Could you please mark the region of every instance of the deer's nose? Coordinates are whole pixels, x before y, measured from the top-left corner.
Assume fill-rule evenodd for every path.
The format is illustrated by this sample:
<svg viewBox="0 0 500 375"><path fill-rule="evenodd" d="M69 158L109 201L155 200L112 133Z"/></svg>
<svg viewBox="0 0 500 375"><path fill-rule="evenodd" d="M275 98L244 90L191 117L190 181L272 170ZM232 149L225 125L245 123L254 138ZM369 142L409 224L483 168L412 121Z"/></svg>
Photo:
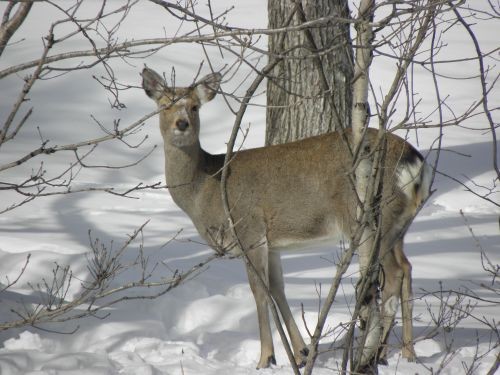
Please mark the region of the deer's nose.
<svg viewBox="0 0 500 375"><path fill-rule="evenodd" d="M188 128L189 124L188 121L180 119L176 121L176 126L180 131L184 131Z"/></svg>

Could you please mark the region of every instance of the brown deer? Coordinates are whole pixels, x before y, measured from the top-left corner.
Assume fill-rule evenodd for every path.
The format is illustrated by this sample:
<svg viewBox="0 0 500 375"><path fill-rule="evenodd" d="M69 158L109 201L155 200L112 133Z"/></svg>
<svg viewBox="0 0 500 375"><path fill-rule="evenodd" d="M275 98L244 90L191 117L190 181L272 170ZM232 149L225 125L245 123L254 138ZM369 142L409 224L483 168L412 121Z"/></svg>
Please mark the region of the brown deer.
<svg viewBox="0 0 500 375"><path fill-rule="evenodd" d="M314 242L343 235L349 239L356 225L356 212L357 202L349 175L353 162L346 140L352 140L351 132L347 130L318 136L290 143L236 152L230 163L226 189L237 236L249 260L259 275L249 270L248 278L256 303L260 333L261 353L257 368L265 368L275 363L274 351L265 289L256 277L263 279L281 314L290 338L296 363L301 366L307 358L308 350L296 324L285 296L280 251L291 246L305 247ZM222 203L220 177L225 155L211 155L201 148L199 138L200 123L199 110L202 105L213 99L219 89L222 76L217 73L208 75L192 86L183 88L169 88L161 75L146 67L142 73L144 91L158 104L161 132L164 142L166 180L171 196L178 206L189 215L201 237L213 248L236 252L234 239L228 230L228 219ZM403 356L413 361L415 355L412 341L411 266L403 251L403 237L405 231L429 193L431 171L421 155L407 141L387 132L385 168L383 178L381 227L382 235L379 257L384 277L382 296L382 343L386 342L401 298L403 325ZM377 130L371 129L366 134L367 143L375 149L377 145ZM380 360L384 360L386 354L383 348Z"/></svg>

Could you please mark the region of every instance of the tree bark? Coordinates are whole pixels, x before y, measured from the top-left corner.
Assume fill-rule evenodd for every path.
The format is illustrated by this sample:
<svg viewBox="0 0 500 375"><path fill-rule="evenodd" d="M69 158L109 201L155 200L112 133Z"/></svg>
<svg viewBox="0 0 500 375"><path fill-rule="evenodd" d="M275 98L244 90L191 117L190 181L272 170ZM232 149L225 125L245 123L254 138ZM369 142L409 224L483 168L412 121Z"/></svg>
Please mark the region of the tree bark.
<svg viewBox="0 0 500 375"><path fill-rule="evenodd" d="M267 84L266 145L288 142L336 130L340 128L350 127L352 102L351 85L353 74L353 56L348 23L333 20L326 25L301 31L286 33L283 49L278 50L279 35L269 36L269 50L271 54L286 55L284 59L274 70ZM348 19L349 12L346 0L304 0L300 1L282 0L269 0L268 5L269 28L281 27L290 13L296 8L292 24L297 25L326 16L336 16Z"/></svg>

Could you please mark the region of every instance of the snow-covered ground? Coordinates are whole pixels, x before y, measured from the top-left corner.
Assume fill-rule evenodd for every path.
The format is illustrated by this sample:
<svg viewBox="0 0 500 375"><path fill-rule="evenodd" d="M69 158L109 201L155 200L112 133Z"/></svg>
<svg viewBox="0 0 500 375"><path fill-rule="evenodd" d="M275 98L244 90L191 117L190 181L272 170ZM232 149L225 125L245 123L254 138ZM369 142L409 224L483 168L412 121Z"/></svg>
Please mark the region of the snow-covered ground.
<svg viewBox="0 0 500 375"><path fill-rule="evenodd" d="M219 260L212 263L195 277L158 299L127 302L112 306L106 319L90 318L42 327L71 334L55 333L28 327L0 332L0 375L31 374L253 374L260 350L254 301L247 283L243 263L239 260ZM16 285L0 294L0 320L12 318L11 308L21 310L40 296L28 286L50 277L54 265L70 265L76 278L86 279L89 235L109 245L112 239L117 247L138 227L149 220L143 232L144 250L152 263L163 262L160 270L170 277L172 269L188 270L211 254L211 250L204 246L186 215L177 208L166 190L147 190L134 195L139 199L126 199L103 193L63 195L39 199L0 216L0 283L19 274L28 253L31 257L27 270ZM434 186L436 191L414 222L406 238L406 252L413 266L417 363L406 363L396 347L390 351L388 366L379 368L382 374L426 374L445 365L444 374L464 373L477 354L489 353L477 363L474 374L484 374L494 361L499 349L489 351L498 339L490 336L490 329L474 317L499 320L498 295L495 304L480 300L471 316L463 320L452 330L427 339L441 300L427 293L442 290L471 290L486 300L495 300L495 296L480 285L490 281L481 264L480 252L461 214L462 210L470 227L494 264L500 263L499 208L474 196L448 177L437 176ZM120 80L138 86L122 94L128 108L110 111L107 97L88 70L38 83L30 97L34 115L13 144L0 149L0 164L10 161L39 145L40 133L54 145L72 143L99 134L100 129L91 118L91 113L109 128L116 117L125 125L133 122L153 109L153 104L139 88L139 73L144 63L158 71L168 72L175 66L178 84L190 84L204 54L196 44L172 45L147 59L138 59L134 66L116 62ZM463 181L470 179L479 186L491 186L493 181L491 136L485 117L477 116L464 127L446 127L438 170ZM307 336L300 312L303 303L307 325L314 326L317 313L319 284L328 285L335 270L332 261L338 249L326 248L283 254L283 262L288 296L297 321ZM152 183L163 180L163 151L158 146L144 162L126 169L84 169L78 177L79 186L133 186L139 182ZM41 4L35 4L33 13L15 38L27 40L8 47L0 60L0 69L38 56L43 35L55 11ZM234 118L221 97L202 108L201 144L210 152L223 152ZM127 38L157 37L173 28L171 16L144 2L133 11L120 32ZM152 118L137 137L150 136L139 150L131 150L118 141L101 146L89 163L115 165L136 161L153 146L162 144L156 118ZM235 1L220 2L235 7L228 17L231 24L247 27L265 27L266 1ZM449 103L457 114L481 96L478 80L447 80L442 78L443 95L450 94ZM327 322L330 328L349 319L358 264L353 264ZM249 109L243 123L251 127L244 148L263 145L266 109L256 106ZM4 120L22 84L23 73L0 81L0 119ZM322 345L326 352L319 358L315 374L326 374L337 368L342 351L328 351L332 338L326 338ZM432 82L421 71L415 83L416 90L423 99L422 110L430 110L435 97ZM473 56L466 34L459 33L448 39L447 56ZM484 51L498 47L494 24L485 22L476 26ZM261 374L291 374L284 351L276 334L277 366L257 372ZM375 61L374 86L384 86L392 72L392 65L380 59ZM448 76L471 76L478 70L474 63L439 66ZM436 139L438 129L420 130L418 142L411 133L409 139L425 153ZM56 171L68 165L73 155L69 152L43 158L45 169ZM0 175L2 181L20 179L39 165L40 159ZM228 54L222 59L217 49L211 52L216 69L232 61ZM2 209L20 198L10 193L1 192ZM400 316L390 340L396 346L401 333ZM135 241L124 259L133 259L139 245ZM137 274L124 273L119 281L137 278ZM89 48L85 41L71 44L72 48ZM70 290L67 299L79 291L77 281ZM253 103L264 104L266 99L261 94ZM237 85L227 81L222 88L228 90ZM494 100L500 97L497 89L489 96ZM497 192L489 197L497 202L500 198ZM164 245L182 229L181 235ZM494 78L498 73L497 67L489 77ZM246 74L243 66L239 78Z"/></svg>

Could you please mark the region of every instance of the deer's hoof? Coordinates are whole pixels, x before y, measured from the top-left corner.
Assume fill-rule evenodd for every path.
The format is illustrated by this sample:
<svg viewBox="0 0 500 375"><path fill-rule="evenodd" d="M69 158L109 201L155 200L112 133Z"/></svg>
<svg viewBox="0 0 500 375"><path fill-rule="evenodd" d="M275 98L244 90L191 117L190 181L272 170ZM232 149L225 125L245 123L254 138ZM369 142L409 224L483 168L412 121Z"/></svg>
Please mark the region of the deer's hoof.
<svg viewBox="0 0 500 375"><path fill-rule="evenodd" d="M268 368L272 365L276 365L276 360L274 355L269 355L271 356L267 356L261 357L261 358L257 366L257 369Z"/></svg>
<svg viewBox="0 0 500 375"><path fill-rule="evenodd" d="M377 357L377 364L381 365L386 366L388 365L387 354L387 347L388 346L384 345L380 347L379 350Z"/></svg>
<svg viewBox="0 0 500 375"><path fill-rule="evenodd" d="M403 347L402 352L402 356L409 362L415 362L416 360L416 355L414 350L413 347L407 348L409 347Z"/></svg>
<svg viewBox="0 0 500 375"><path fill-rule="evenodd" d="M309 353L309 349L306 347L304 347L296 356L295 354L295 359L296 365L300 368L304 366L305 366Z"/></svg>

